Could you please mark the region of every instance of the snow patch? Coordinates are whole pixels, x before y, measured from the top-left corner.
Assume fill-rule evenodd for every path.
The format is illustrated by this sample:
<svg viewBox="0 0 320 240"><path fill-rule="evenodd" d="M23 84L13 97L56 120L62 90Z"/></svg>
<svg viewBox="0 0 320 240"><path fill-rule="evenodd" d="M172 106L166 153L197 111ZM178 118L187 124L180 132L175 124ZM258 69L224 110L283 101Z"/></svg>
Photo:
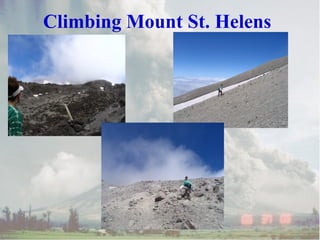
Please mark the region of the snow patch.
<svg viewBox="0 0 320 240"><path fill-rule="evenodd" d="M212 92L201 96L185 102L175 105L173 107L174 112L176 112L185 108L193 105L204 101L218 95L218 90L216 90ZM228 91L251 81L259 78L262 76L269 74L272 71L267 71L269 72L264 73L249 79L233 85L223 88L223 91L224 93Z"/></svg>

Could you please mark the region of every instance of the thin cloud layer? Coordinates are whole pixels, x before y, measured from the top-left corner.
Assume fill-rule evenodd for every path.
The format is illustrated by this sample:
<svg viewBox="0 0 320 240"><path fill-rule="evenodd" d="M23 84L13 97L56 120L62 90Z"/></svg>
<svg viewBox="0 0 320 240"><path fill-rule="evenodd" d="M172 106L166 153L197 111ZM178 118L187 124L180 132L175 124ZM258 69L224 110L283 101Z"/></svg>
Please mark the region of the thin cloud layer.
<svg viewBox="0 0 320 240"><path fill-rule="evenodd" d="M174 97L179 96L183 94L198 88L206 86L223 80L223 78L207 78L209 77L201 78L202 77L196 78L178 77L174 79Z"/></svg>
<svg viewBox="0 0 320 240"><path fill-rule="evenodd" d="M218 172L212 172L209 167L203 163L203 162L196 153L182 146L174 146L170 141L165 139L149 140L141 138L138 138L127 142L115 143L107 142L103 144L104 153L103 160L103 180L109 184L120 185L124 185L144 180L172 180L183 179L183 177L187 175L191 178L206 177L223 176L223 169Z"/></svg>
<svg viewBox="0 0 320 240"><path fill-rule="evenodd" d="M276 212L281 211L287 211L295 213L309 213L313 207L318 207L318 196L319 192L315 185L318 180L316 173L310 168L306 162L296 159L290 155L277 149L267 148L260 144L259 139L252 130L238 129L228 129L225 133L226 149L226 157L225 162L226 176L225 181L226 185L225 190L225 205L228 210L226 213L231 214L237 212L254 211L261 212L271 210Z"/></svg>
<svg viewBox="0 0 320 240"><path fill-rule="evenodd" d="M100 166L94 162L65 152L59 152L56 157L45 164L43 166L35 176L30 179L30 189L25 193L25 197L29 199L31 203L36 203L47 204L57 202L82 193L98 185L100 181L100 177L98 173L100 172Z"/></svg>

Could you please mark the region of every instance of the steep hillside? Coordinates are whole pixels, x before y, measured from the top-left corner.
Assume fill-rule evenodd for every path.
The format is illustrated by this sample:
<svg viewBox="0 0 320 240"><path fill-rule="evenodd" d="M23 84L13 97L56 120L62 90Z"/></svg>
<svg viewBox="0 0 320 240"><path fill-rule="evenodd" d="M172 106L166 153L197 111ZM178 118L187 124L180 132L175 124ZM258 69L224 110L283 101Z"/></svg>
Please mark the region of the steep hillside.
<svg viewBox="0 0 320 240"><path fill-rule="evenodd" d="M286 56L281 58L270 61L255 68L242 73L221 82L216 83L203 87L194 90L177 97L174 98L174 105L176 105L193 99L211 92L216 91L219 87L222 82L224 87L227 87L233 85L254 77L258 76L262 74L273 70L279 68L288 64L288 57Z"/></svg>
<svg viewBox="0 0 320 240"><path fill-rule="evenodd" d="M206 178L192 179L193 187L190 200L181 197L179 187L182 181L143 181L131 185L118 187L109 187L103 183L102 202L102 227L107 229L116 230L133 230L152 229L156 230L171 229L221 229L223 226L224 186L224 177L218 178Z"/></svg>
<svg viewBox="0 0 320 240"><path fill-rule="evenodd" d="M284 66L274 69L260 75L253 80L251 80L228 91L224 92L224 96L218 97L217 95L205 100L191 105L174 113L174 121L179 122L224 122L225 127L254 128L276 128L288 126L288 64ZM223 81L224 87L228 85Z"/></svg>
<svg viewBox="0 0 320 240"><path fill-rule="evenodd" d="M24 135L39 136L77 136L100 135L100 127L102 122L125 122L125 84L116 84L114 85L107 81L103 80L97 80L77 85L66 85L30 83L26 83L22 82L21 84L25 89L22 95L20 104L18 106L21 111L24 115ZM73 119L71 121L65 105L67 106Z"/></svg>

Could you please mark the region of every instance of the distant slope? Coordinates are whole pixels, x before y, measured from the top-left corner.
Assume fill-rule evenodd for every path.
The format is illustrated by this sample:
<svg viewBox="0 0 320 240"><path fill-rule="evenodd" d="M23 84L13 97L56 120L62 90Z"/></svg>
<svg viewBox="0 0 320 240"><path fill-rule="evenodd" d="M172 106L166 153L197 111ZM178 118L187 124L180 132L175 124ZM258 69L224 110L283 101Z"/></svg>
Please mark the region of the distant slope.
<svg viewBox="0 0 320 240"><path fill-rule="evenodd" d="M176 105L193 99L211 92L216 91L219 87L221 83L222 83L224 87L226 87L246 80L257 76L267 72L281 67L288 64L288 57L286 56L281 58L270 61L255 68L237 75L221 82L212 84L204 87L199 88L174 98L174 105Z"/></svg>
<svg viewBox="0 0 320 240"><path fill-rule="evenodd" d="M116 230L133 230L152 229L156 230L171 229L188 229L193 227L197 229L221 229L223 226L224 185L224 177L218 178L204 178L192 179L193 187L193 191L191 195L191 200L184 199L180 199L179 187L182 181L143 181L127 186L123 186L111 189L107 186L103 186L102 201L102 227L107 229Z"/></svg>
<svg viewBox="0 0 320 240"><path fill-rule="evenodd" d="M101 186L99 185L95 187L88 191L70 199L50 206L39 209L32 210L32 215L36 215L41 217L44 212L50 211L51 213L50 218L52 223L67 223L69 216L69 208L77 209L79 216L79 222L81 226L86 226L91 227L100 228L101 222Z"/></svg>

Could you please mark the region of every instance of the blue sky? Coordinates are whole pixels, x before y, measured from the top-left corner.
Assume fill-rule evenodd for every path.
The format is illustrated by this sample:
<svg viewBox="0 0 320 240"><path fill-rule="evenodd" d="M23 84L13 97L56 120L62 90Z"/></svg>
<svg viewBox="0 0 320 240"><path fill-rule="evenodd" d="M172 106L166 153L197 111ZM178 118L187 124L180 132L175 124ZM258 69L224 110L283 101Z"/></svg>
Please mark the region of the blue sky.
<svg viewBox="0 0 320 240"><path fill-rule="evenodd" d="M115 83L124 82L125 74L125 36L116 35L112 36L108 35L8 35L8 52L9 74L15 76L20 80L27 82L37 81L37 82L70 83L82 83L88 81L99 79L104 79Z"/></svg>
<svg viewBox="0 0 320 240"><path fill-rule="evenodd" d="M113 184L126 184L144 180L165 180L182 179L186 174L191 178L203 177L223 176L224 162L224 135L222 123L159 123L155 124L151 123L142 123L110 124L103 124L102 131L102 178L107 182Z"/></svg>
<svg viewBox="0 0 320 240"><path fill-rule="evenodd" d="M179 96L181 92L186 90L184 85L184 90L178 89L187 82L192 86L199 87L198 80L203 82L204 85L228 78L253 68L268 61L288 55L288 34L285 32L196 32L176 32L174 35L174 61L175 97L177 90Z"/></svg>
<svg viewBox="0 0 320 240"><path fill-rule="evenodd" d="M49 71L49 65L45 68L37 69L37 63L40 63L45 50L45 42L46 36L28 35L8 35L8 60L10 68L9 70L11 74L19 78L20 79L27 74L32 71L36 71L42 75Z"/></svg>

